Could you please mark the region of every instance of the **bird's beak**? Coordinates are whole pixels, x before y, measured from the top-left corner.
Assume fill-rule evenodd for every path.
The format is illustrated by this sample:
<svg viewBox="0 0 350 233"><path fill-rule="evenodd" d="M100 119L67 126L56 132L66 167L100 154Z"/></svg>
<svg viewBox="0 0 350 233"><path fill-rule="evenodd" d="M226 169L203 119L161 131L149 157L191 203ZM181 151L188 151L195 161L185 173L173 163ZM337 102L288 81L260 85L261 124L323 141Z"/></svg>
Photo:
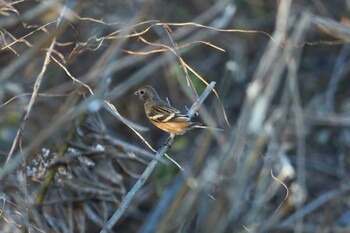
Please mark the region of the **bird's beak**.
<svg viewBox="0 0 350 233"><path fill-rule="evenodd" d="M136 95L138 98L139 96L139 92L137 91L133 94Z"/></svg>

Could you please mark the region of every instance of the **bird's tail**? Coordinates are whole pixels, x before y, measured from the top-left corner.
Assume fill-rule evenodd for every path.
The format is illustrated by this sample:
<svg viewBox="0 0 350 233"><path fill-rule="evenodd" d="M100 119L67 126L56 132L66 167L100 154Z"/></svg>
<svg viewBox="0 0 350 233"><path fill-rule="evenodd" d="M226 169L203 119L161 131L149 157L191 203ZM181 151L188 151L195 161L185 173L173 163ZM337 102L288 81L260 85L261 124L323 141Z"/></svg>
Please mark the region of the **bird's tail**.
<svg viewBox="0 0 350 233"><path fill-rule="evenodd" d="M225 130L221 128L213 127L206 126L199 122L195 122L195 125L194 123L193 128L197 128L208 129L221 131L225 131Z"/></svg>

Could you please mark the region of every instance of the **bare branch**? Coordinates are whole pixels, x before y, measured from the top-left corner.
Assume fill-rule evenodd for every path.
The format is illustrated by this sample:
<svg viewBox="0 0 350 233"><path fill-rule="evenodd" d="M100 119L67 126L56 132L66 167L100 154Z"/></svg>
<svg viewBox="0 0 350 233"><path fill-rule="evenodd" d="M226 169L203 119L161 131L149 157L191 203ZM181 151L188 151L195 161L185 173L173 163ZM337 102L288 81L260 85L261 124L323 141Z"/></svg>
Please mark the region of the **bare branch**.
<svg viewBox="0 0 350 233"><path fill-rule="evenodd" d="M11 149L7 157L5 164L7 164L11 158L16 148L17 144L18 144L26 123L28 119L33 106L37 98L39 89L43 79L45 72L50 61L51 54L55 45L56 39L57 38L54 38L46 54L45 60L41 71L37 77L36 81L35 82L32 95L30 101L22 119L18 130L15 138L13 141Z"/></svg>

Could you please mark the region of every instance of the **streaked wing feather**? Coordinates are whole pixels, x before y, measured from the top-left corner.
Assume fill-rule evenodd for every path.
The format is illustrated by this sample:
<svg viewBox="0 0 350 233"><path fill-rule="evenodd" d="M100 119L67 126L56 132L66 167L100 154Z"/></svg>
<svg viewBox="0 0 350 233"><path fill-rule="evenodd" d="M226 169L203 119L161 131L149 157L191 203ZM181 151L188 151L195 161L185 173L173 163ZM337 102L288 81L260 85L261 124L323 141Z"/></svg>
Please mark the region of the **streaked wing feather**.
<svg viewBox="0 0 350 233"><path fill-rule="evenodd" d="M153 106L154 110L158 112L170 114L175 113L180 113L180 111L172 106L162 101L157 104Z"/></svg>
<svg viewBox="0 0 350 233"><path fill-rule="evenodd" d="M178 113L177 115L176 113L173 119L173 121L177 122L181 122L186 121L186 122L191 121L191 120L188 116L184 114Z"/></svg>
<svg viewBox="0 0 350 233"><path fill-rule="evenodd" d="M170 105L164 102L161 102L157 104L152 106L152 116L156 116L151 119L158 122L166 122L170 121L179 122L190 121L191 119L187 116L183 114L177 109Z"/></svg>

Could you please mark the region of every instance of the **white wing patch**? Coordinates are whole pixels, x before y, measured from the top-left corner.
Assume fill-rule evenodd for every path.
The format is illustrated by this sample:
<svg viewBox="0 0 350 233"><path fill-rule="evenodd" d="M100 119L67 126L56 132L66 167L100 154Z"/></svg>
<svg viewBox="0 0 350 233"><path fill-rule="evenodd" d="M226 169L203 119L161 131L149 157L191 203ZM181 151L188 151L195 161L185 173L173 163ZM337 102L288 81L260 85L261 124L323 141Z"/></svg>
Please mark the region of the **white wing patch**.
<svg viewBox="0 0 350 233"><path fill-rule="evenodd" d="M164 118L164 114L157 114L153 116L148 117L153 120L158 120L160 118Z"/></svg>
<svg viewBox="0 0 350 233"><path fill-rule="evenodd" d="M175 114L176 113L172 113L170 114L169 115L169 116L163 120L161 121L163 122L167 122L173 118L174 118Z"/></svg>

